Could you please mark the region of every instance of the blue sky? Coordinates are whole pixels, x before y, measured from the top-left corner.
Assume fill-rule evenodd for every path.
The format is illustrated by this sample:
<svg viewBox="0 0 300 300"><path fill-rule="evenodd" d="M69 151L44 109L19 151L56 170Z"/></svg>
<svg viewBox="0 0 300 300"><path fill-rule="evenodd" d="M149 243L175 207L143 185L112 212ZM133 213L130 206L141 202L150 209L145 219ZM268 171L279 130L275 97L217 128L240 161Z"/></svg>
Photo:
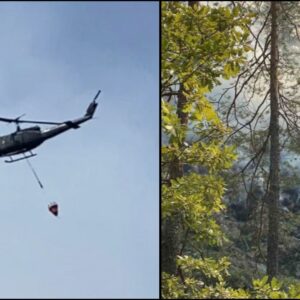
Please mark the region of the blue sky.
<svg viewBox="0 0 300 300"><path fill-rule="evenodd" d="M1 182L0 297L42 298L47 297L109 297L146 297L151 298L158 297L159 251L159 181L158 177L159 133L159 91L158 87L159 65L159 4L154 2L61 2L57 3L39 2L0 2L0 81L1 117L14 117L26 113L26 119L61 121L81 117L98 89L102 90L95 119L86 123L78 130L73 130L46 142L34 151L39 155L31 160L45 187L44 191L40 189L25 161L9 164L1 163L0 178ZM58 220L47 211L48 202L56 201L60 206L60 216ZM7 134L14 130L14 126L3 123L0 127L0 134Z"/></svg>

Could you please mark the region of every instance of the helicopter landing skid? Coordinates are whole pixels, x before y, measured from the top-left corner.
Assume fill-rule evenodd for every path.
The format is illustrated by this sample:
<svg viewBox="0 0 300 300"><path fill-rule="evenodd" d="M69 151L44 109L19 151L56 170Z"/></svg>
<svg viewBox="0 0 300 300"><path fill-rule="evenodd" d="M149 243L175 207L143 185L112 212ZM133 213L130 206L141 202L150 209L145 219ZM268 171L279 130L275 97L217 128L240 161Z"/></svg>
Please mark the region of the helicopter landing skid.
<svg viewBox="0 0 300 300"><path fill-rule="evenodd" d="M16 159L12 159L12 157L10 157L10 160L5 160L6 163L11 163L15 162L29 158L36 156L38 154L31 153L31 154L27 156L24 154L24 157L23 157Z"/></svg>

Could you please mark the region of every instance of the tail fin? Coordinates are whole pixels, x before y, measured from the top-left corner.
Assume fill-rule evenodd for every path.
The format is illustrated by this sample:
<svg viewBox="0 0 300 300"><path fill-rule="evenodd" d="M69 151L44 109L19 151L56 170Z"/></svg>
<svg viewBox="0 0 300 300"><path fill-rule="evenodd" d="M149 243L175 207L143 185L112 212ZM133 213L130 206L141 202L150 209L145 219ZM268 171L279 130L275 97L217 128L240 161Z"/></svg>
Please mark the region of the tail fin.
<svg viewBox="0 0 300 300"><path fill-rule="evenodd" d="M101 91L100 89L98 92L91 103L90 104L87 109L86 112L85 116L93 117L93 116L98 104L96 101L96 100L98 97Z"/></svg>

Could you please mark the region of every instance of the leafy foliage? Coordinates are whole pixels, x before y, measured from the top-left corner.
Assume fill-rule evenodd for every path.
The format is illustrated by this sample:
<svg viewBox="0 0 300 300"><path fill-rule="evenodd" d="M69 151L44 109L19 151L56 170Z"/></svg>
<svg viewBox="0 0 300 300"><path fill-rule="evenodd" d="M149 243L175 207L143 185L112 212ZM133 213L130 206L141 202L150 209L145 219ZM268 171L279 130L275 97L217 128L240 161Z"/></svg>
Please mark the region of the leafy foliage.
<svg viewBox="0 0 300 300"><path fill-rule="evenodd" d="M203 298L236 298L259 299L300 298L300 285L288 283L274 278L269 283L267 277L253 280L250 288L233 288L228 285L230 261L226 258L209 257L203 254L211 247L220 247L225 239L215 218L224 208L222 197L225 191L224 170L228 170L237 156L235 148L224 146L224 137L230 132L223 124L206 96L214 87L236 75L243 69L248 51L252 50L248 43L249 32L247 27L250 23L253 15L242 10L238 4L233 8L225 7L212 7L204 5L191 7L180 2L162 2L162 5L162 126L162 130L165 141L161 149L162 159L163 182L162 189L162 219L173 218L179 221L183 233L180 237L181 250L177 257L178 274L174 275L162 273L162 298L196 299ZM169 175L170 166L176 163L188 168L183 177L171 179ZM187 100L182 111L188 118L188 124L182 124L178 112L178 98L181 91ZM263 147L266 133L264 129L252 136L255 145ZM263 168L259 175L265 176Z"/></svg>
<svg viewBox="0 0 300 300"><path fill-rule="evenodd" d="M180 219L182 231L192 236L189 240L187 249L193 247L201 252L201 248L223 245L224 237L215 219L215 214L220 213L224 208L221 200L225 188L225 184L221 176L225 169L230 168L236 156L233 147L223 146L224 137L228 132L227 128L222 124L212 105L205 96L215 85L219 84L222 77L227 79L236 74L240 69L240 65L245 62L245 51L250 50L247 41L248 33L246 25L250 22L250 16L240 17L238 6L231 11L228 7L216 8L211 8L207 6L191 7L179 2L162 2L162 129L167 141L162 147L163 184L162 189L162 220L180 215ZM184 251L186 240L182 239L182 255L177 257L177 265L181 273L181 278L169 274L163 273L163 298L192 298L232 296L241 297L243 291L238 292L232 289L226 288L223 276L227 275L229 263L226 258L216 259L196 255L190 251ZM197 166L202 168L201 174L197 172L191 172L173 180L168 177L168 171L174 163L184 166ZM184 96L187 100L182 110L188 117L188 123L183 125L178 114L177 99L179 92L179 84L183 89ZM192 136L192 140L187 143L188 136Z"/></svg>
<svg viewBox="0 0 300 300"><path fill-rule="evenodd" d="M228 287L222 277L220 277L216 285L207 285L202 281L193 277L189 278L186 278L184 286L181 282L179 278L175 276L171 276L163 272L162 278L164 283L162 291L162 297L168 299L173 299L177 298L184 299L300 299L300 284L293 284L285 285L274 277L269 284L267 275L260 279L253 279L253 288L249 290L243 289L235 289ZM196 263L194 267L198 267Z"/></svg>
<svg viewBox="0 0 300 300"><path fill-rule="evenodd" d="M240 69L240 65L245 62L245 51L249 51L249 46L246 41L249 35L249 32L246 25L250 23L251 19L251 15L240 15L238 6L232 10L227 7L212 8L205 5L190 7L179 2L171 1L162 3L162 81L163 89L170 87L176 83L181 83L185 84L186 89L190 91L196 88L201 97L205 91L212 89L214 85L219 84L221 76L226 79L237 74Z"/></svg>

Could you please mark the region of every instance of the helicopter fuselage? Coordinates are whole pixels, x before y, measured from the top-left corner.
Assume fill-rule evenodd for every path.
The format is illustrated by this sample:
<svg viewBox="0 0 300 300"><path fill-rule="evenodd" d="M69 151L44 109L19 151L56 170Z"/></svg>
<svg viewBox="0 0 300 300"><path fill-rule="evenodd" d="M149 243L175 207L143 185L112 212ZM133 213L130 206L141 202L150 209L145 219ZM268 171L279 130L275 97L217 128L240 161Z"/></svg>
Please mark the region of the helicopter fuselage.
<svg viewBox="0 0 300 300"><path fill-rule="evenodd" d="M38 146L43 143L42 133L39 126L32 127L20 130L8 135L0 137L0 157L13 155L21 153L32 150Z"/></svg>
<svg viewBox="0 0 300 300"><path fill-rule="evenodd" d="M59 124L50 128L43 130L38 125L31 127L22 129L18 128L14 133L4 136L0 136L0 157L11 156L24 153L33 149L39 146L45 141L70 129L76 129L81 126L78 125L89 120L92 118L97 106L97 104L94 100L89 106L84 116L80 118L75 119L71 121L66 121ZM10 161L13 162L13 160Z"/></svg>

